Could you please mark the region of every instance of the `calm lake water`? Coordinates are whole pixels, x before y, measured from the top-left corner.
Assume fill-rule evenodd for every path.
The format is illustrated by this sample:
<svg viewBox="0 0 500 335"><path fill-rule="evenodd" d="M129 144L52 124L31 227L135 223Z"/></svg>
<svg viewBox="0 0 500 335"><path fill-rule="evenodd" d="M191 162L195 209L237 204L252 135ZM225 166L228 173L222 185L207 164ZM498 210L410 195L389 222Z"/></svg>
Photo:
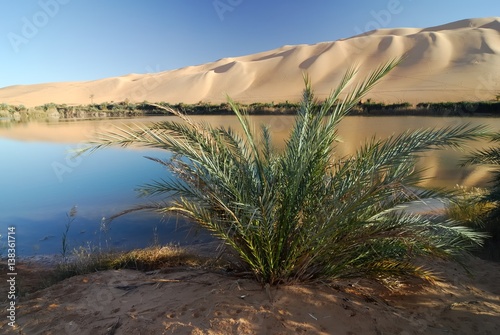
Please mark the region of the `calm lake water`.
<svg viewBox="0 0 500 335"><path fill-rule="evenodd" d="M104 227L101 220L148 199L138 199L135 189L142 184L161 177L168 177L168 172L160 165L144 158L146 156L165 158L169 153L154 150L110 148L75 158L71 151L81 147L94 136L95 132L107 130L124 123L139 123L165 120L173 117L151 117L142 119L69 121L54 121L42 123L16 124L0 120L0 227L1 243L5 243L8 227L16 226L17 253L20 257L38 254L52 254L61 252L61 237L68 221L67 214L73 206L77 206L77 214L68 234L69 247L105 247L125 249L150 245L154 242L189 244L203 242L209 239L207 235L196 230L178 216L162 216L152 213L137 213L123 216ZM411 129L456 125L465 123L489 125L492 130L500 131L500 118L392 117L353 117L345 118L341 125L340 134L342 141L337 148L340 156L354 152L365 139L373 136L384 137ZM484 186L489 178L485 168L461 168L457 166L464 153L448 150L434 152L427 155L422 163L428 168L427 175L431 178L426 185L453 187L457 184L472 186ZM252 118L256 126L262 123L270 125L276 147L282 146L293 122L293 116L260 116ZM237 120L230 116L206 116L195 118L214 124L220 124L238 129ZM472 143L476 147L485 145Z"/></svg>

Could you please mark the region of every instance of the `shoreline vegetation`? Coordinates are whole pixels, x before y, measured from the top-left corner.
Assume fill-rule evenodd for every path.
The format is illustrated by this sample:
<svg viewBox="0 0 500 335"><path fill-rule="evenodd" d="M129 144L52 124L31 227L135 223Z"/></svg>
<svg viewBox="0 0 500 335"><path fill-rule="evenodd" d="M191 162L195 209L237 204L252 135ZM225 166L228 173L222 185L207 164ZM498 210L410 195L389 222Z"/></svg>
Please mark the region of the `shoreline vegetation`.
<svg viewBox="0 0 500 335"><path fill-rule="evenodd" d="M234 115L231 107L228 103L214 104L202 102L195 104L187 104L181 103L173 104L165 102L151 103L146 101L139 103L124 102L107 102L84 105L72 105L48 103L42 106L28 107L17 105L0 104L0 120L7 121L24 122L63 119L76 119L126 117L172 115L168 110L173 109L187 115ZM382 102L372 102L369 98L353 107L348 115L371 116L457 116L463 117L470 116L479 117L477 116L500 117L500 101L460 102L425 102L414 105L407 102L392 104L386 104ZM278 103L263 103L239 104L240 108L245 109L249 115L296 115L301 103L285 101Z"/></svg>

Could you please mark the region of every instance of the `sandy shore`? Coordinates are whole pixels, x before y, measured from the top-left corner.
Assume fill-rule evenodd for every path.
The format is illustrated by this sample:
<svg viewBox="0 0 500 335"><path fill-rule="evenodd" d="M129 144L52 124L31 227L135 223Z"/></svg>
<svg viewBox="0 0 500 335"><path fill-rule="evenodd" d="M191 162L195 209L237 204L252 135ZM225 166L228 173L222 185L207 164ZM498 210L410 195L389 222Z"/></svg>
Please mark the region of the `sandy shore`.
<svg viewBox="0 0 500 335"><path fill-rule="evenodd" d="M231 273L200 268L168 268L149 273L130 270L105 271L69 278L55 285L20 298L18 302L16 326L13 330L4 317L0 322L1 332L16 334L393 334L498 334L500 330L500 264L485 261L472 257L465 262L473 275L469 275L460 265L447 262L438 262L432 266L440 272L441 281L432 285L412 279L390 283L388 288L373 280L342 280L329 283L300 284L269 288L263 287L247 274ZM34 275L43 276L43 262L24 269ZM7 305L2 303L2 311Z"/></svg>

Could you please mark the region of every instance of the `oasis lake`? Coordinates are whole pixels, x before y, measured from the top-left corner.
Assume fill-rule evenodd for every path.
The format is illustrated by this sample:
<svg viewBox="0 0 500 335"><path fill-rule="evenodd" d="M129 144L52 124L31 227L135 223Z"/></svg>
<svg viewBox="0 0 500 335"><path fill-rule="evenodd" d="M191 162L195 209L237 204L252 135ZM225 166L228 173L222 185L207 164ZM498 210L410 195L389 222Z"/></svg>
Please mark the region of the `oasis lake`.
<svg viewBox="0 0 500 335"><path fill-rule="evenodd" d="M168 177L168 172L160 165L143 157L167 158L168 152L139 148L107 148L88 155L75 156L74 151L85 146L96 134L124 124L156 122L176 118L169 116L129 119L71 120L57 120L19 124L6 120L0 120L0 187L1 191L0 206L0 255L5 256L3 249L8 227L16 226L17 256L27 256L39 254L56 254L61 252L61 238L69 219L68 214L75 205L77 213L69 229L68 242L70 249L82 247L114 249L128 249L147 246L156 243L192 244L207 241L209 237L181 217L175 216L163 216L149 212L138 212L122 216L109 223L104 219L140 203L148 202L148 198L138 198L136 188L155 179ZM417 117L411 116L382 116L372 117L350 116L342 121L339 131L341 140L336 148L339 158L354 152L365 140L374 136L384 138L410 129L452 126L466 123L488 125L492 131L500 131L500 118ZM427 168L426 174L429 178L423 186L427 187L486 186L489 176L486 167L459 167L460 160L470 148L485 147L485 142L471 144L461 152L451 150L430 152L422 158L420 164ZM281 149L293 123L294 116L251 116L256 129L262 124L269 124L277 150ZM196 116L192 119L239 129L235 116Z"/></svg>

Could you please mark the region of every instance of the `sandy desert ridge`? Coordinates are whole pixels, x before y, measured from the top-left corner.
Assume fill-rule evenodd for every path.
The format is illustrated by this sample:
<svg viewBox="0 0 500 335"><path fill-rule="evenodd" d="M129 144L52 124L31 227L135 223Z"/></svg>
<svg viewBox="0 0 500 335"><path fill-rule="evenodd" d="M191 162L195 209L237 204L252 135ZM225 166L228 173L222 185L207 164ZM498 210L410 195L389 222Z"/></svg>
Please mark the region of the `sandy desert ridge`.
<svg viewBox="0 0 500 335"><path fill-rule="evenodd" d="M375 101L390 103L407 102L482 101L493 100L500 91L500 17L489 17L463 20L429 28L407 28L381 29L344 39L310 45L283 46L276 49L246 56L224 58L214 62L167 71L142 74L129 74L124 76L81 82L65 82L10 86L0 89L0 102L15 105L35 106L51 103L75 105L114 101L188 103L206 102L219 103L226 101L226 94L240 103L298 101L303 87L303 74L308 73L318 98L326 97L336 85L348 67L359 64L361 77L387 60L407 54L405 61L367 96Z"/></svg>

